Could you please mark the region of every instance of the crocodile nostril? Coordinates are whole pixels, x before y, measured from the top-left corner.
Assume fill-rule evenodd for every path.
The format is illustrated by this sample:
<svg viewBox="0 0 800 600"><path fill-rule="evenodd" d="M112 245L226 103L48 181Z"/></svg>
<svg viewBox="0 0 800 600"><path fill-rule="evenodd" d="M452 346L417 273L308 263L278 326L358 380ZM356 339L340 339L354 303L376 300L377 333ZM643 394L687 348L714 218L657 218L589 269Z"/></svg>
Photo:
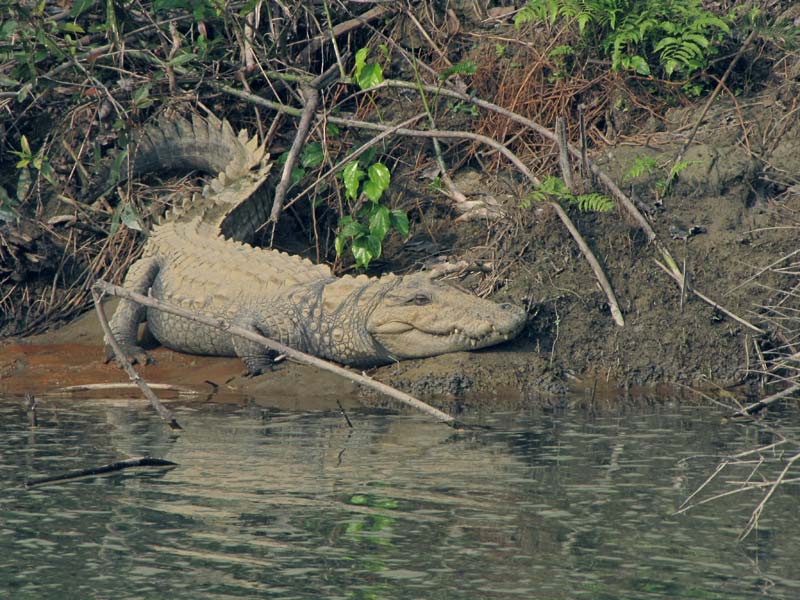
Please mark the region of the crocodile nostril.
<svg viewBox="0 0 800 600"><path fill-rule="evenodd" d="M505 310L509 310L515 307L512 304L508 303L502 303L499 307Z"/></svg>

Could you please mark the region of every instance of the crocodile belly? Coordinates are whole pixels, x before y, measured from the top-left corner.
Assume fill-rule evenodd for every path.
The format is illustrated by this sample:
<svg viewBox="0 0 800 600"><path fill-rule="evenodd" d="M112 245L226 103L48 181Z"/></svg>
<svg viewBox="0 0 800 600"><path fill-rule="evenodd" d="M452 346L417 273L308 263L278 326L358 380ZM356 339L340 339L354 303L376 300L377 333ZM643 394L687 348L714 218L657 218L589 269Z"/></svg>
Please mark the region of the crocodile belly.
<svg viewBox="0 0 800 600"><path fill-rule="evenodd" d="M194 354L217 356L236 356L230 334L194 321L151 308L147 308L147 327L153 335L162 345L178 351ZM153 297L168 303L202 315L230 319L231 315L217 307L211 307L201 298L189 300L181 293L164 293L164 288L171 289L159 275L153 284L151 292Z"/></svg>

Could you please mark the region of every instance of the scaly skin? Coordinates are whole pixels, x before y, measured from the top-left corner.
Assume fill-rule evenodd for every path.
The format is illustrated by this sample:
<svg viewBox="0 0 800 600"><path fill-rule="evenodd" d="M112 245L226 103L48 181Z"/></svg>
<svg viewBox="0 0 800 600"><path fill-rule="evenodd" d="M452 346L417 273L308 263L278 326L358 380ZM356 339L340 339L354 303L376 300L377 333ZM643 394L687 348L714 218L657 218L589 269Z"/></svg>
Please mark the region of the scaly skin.
<svg viewBox="0 0 800 600"><path fill-rule="evenodd" d="M227 122L194 116L192 121L172 116L144 130L134 139L137 149L130 170L135 176L160 169L199 169L217 175L203 191L166 215L153 229L140 259L129 268L124 287L200 313L220 317L305 352L345 364L367 366L494 345L517 335L525 325L526 313L518 307L486 301L435 280L426 272L403 276L334 278L327 266L273 250L256 248L245 243L264 219L269 198L258 190L266 178L270 167L263 147L242 132L237 136ZM122 300L111 321L112 332L129 358L143 360L144 354L136 344L137 325L146 318L152 334L165 346L187 353L241 357L251 373L261 372L270 362L266 348L194 322Z"/></svg>

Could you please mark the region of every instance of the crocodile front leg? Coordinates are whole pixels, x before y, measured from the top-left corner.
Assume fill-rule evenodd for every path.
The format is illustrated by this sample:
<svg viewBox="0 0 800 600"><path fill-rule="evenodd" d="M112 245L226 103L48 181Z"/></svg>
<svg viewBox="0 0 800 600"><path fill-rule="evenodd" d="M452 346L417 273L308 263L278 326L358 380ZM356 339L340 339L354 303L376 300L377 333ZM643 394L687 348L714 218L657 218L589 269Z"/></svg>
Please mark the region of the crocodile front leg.
<svg viewBox="0 0 800 600"><path fill-rule="evenodd" d="M262 345L238 336L233 336L233 342L234 350L237 356L242 359L247 369L247 375L254 376L262 374L270 370L273 364L273 359L276 355L276 353ZM253 323L249 323L244 326L250 330L266 337L271 337L269 333L265 328Z"/></svg>
<svg viewBox="0 0 800 600"><path fill-rule="evenodd" d="M110 322L111 331L124 353L131 361L143 364L147 363L147 354L136 343L139 324L144 320L146 308L128 299L122 299ZM125 278L123 287L131 291L146 295L153 283L159 271L158 259L151 257L140 259L131 265ZM106 339L106 363L114 358L114 352Z"/></svg>

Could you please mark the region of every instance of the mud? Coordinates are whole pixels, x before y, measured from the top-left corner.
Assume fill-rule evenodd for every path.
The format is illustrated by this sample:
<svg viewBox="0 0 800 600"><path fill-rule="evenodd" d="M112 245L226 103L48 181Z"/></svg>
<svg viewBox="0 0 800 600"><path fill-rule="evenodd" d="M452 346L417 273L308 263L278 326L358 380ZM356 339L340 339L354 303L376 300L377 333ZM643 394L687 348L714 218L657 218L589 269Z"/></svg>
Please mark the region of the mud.
<svg viewBox="0 0 800 600"><path fill-rule="evenodd" d="M658 252L620 212L572 215L602 264L621 304L626 326L616 326L592 273L570 236L546 207L519 208L519 197L508 194L514 182L507 174L492 178L461 177L458 181L467 197L497 197L509 217L502 221L455 222L454 215L444 208L424 213L409 241L386 249L397 261L385 267L402 271L439 252L495 265L493 280L471 275L458 284L525 306L530 314L528 327L518 339L497 348L399 363L372 371L374 377L424 398L491 405L502 401L537 402L574 390L649 387L665 384L736 386L756 366L754 356L771 345L769 336L759 335L691 294L682 297L680 290L657 266ZM605 148L594 159L646 209L660 238L690 275L690 284L754 326L768 327L760 308L774 301L777 291L797 284L796 275L766 274L750 280L761 268L799 248L800 194L791 187L800 168L798 113L787 108L793 88L784 86L740 104L722 100L710 111L686 157L689 166L681 172L670 195L660 199L657 190L665 168L626 181L624 175L637 157L650 156L662 167L671 164L686 129L697 118L699 107L670 111L662 123L640 136L640 143ZM0 394L42 393L70 385L128 381L116 366L104 364L100 328L90 312L62 329L24 340L7 340L0 348ZM331 407L335 398L358 396L370 400L352 384L299 365L285 363L257 378L244 378L239 360L188 356L157 347L151 351L156 362L141 369L145 379L187 385L210 395L221 390L291 403ZM411 183L408 194L425 194L424 182Z"/></svg>

